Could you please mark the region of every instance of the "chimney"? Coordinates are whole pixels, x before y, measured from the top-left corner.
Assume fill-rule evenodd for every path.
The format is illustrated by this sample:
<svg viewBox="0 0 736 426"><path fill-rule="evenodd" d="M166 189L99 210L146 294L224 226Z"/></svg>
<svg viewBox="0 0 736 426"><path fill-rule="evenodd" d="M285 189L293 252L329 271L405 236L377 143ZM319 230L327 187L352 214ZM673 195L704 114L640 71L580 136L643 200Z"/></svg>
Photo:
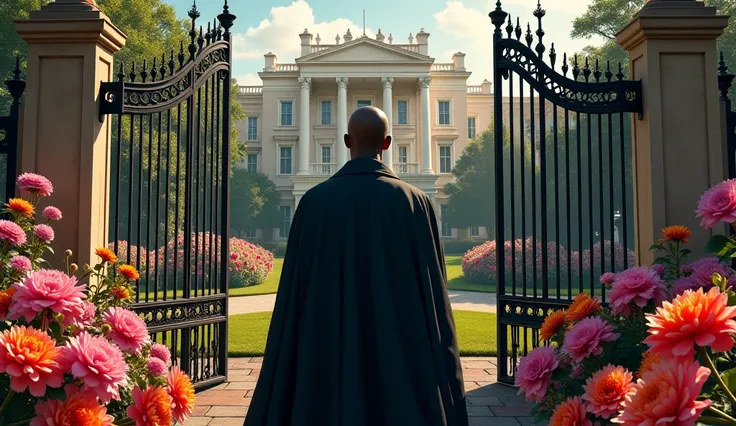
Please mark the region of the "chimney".
<svg viewBox="0 0 736 426"><path fill-rule="evenodd" d="M344 42L347 42L345 43L352 41L353 37L349 29L348 29L346 33L343 38Z"/></svg>
<svg viewBox="0 0 736 426"><path fill-rule="evenodd" d="M339 33L337 36L336 34L335 43L337 45L341 44L340 43L340 38Z"/></svg>
<svg viewBox="0 0 736 426"><path fill-rule="evenodd" d="M267 72L271 72L275 71L276 67L277 58L276 55L271 52L268 52L268 53L264 55L265 60L265 64L264 71Z"/></svg>
<svg viewBox="0 0 736 426"><path fill-rule="evenodd" d="M385 37L384 36L381 32L380 27L376 36L376 40L380 42L384 42Z"/></svg>
<svg viewBox="0 0 736 426"><path fill-rule="evenodd" d="M428 39L430 34L424 31L423 27L416 35L416 40L418 45L419 53L428 56Z"/></svg>
<svg viewBox="0 0 736 426"><path fill-rule="evenodd" d="M304 33L300 34L301 46L301 56L303 56L307 55L311 53L311 49L312 35L307 31L309 30L305 28Z"/></svg>
<svg viewBox="0 0 736 426"><path fill-rule="evenodd" d="M461 52L456 52L458 53L453 54L453 58L454 70L457 71L462 71L462 72L466 71L465 64L465 56L467 55Z"/></svg>
<svg viewBox="0 0 736 426"><path fill-rule="evenodd" d="M482 91L483 94L487 94L490 95L491 93L491 82L486 79L484 79L481 85Z"/></svg>

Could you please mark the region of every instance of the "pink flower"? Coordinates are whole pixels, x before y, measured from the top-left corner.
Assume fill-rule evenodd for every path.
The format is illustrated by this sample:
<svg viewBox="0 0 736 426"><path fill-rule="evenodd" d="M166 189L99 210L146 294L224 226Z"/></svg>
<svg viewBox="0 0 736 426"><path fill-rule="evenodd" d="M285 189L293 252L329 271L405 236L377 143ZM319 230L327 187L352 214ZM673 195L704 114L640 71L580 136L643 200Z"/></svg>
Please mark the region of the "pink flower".
<svg viewBox="0 0 736 426"><path fill-rule="evenodd" d="M163 345L158 343L154 343L151 347L150 355L161 360L168 364L171 360L171 354L168 348Z"/></svg>
<svg viewBox="0 0 736 426"><path fill-rule="evenodd" d="M581 398L577 396L575 397L569 397L563 402L557 406L549 422L549 426L592 426L592 421L588 419L587 420L585 407Z"/></svg>
<svg viewBox="0 0 736 426"><path fill-rule="evenodd" d="M147 360L147 368L150 373L154 376L159 377L166 375L168 371L168 369L164 361L158 358L152 357Z"/></svg>
<svg viewBox="0 0 736 426"><path fill-rule="evenodd" d="M528 401L541 402L545 395L551 378L554 371L559 365L556 349L551 346L537 347L520 360L515 380L515 386L518 386Z"/></svg>
<svg viewBox="0 0 736 426"><path fill-rule="evenodd" d="M687 266L687 268L690 272L690 278L698 285L706 290L706 291L713 287L713 275L718 274L724 277L733 279L734 271L729 267L720 262L717 257L708 257L699 260Z"/></svg>
<svg viewBox="0 0 736 426"><path fill-rule="evenodd" d="M128 381L127 375L128 367L120 350L103 337L99 336L94 336L85 331L77 337L70 337L67 345L62 348L62 366L66 371L70 371L75 378L82 379L84 388L94 391L103 403L107 404L111 399L120 400L119 387L127 385Z"/></svg>
<svg viewBox="0 0 736 426"><path fill-rule="evenodd" d="M653 300L657 305L666 298L666 287L657 272L647 267L634 267L617 274L609 294L609 298L613 313L628 315L631 310L631 303L641 308L645 307L649 300Z"/></svg>
<svg viewBox="0 0 736 426"><path fill-rule="evenodd" d="M87 301L82 301L82 311L80 315L76 319L77 325L84 326L88 326L92 324L95 320L96 310L97 309L94 304Z"/></svg>
<svg viewBox="0 0 736 426"><path fill-rule="evenodd" d="M9 262L10 266L17 271L22 272L26 272L32 270L32 265L31 261L27 257L20 255L16 255L11 258Z"/></svg>
<svg viewBox="0 0 736 426"><path fill-rule="evenodd" d="M655 273L661 277L663 276L666 270L665 266L661 264L653 264L655 265L651 265L650 269L655 272Z"/></svg>
<svg viewBox="0 0 736 426"><path fill-rule="evenodd" d="M45 310L64 315L63 325L67 326L73 324L78 316L82 314L83 309L82 300L86 298L84 291L87 285L77 285L76 279L56 270L41 270L29 272L22 282L12 284L17 289L10 306L8 318L12 320L24 317L27 322L31 322L37 314Z"/></svg>
<svg viewBox="0 0 736 426"><path fill-rule="evenodd" d="M87 390L82 391L75 385L70 384L64 387L66 399L63 401L51 398L37 402L35 407L36 417L30 421L30 426L69 426L73 425L86 426L114 426L114 419L112 415L107 414L107 408L99 403L94 393Z"/></svg>
<svg viewBox="0 0 736 426"><path fill-rule="evenodd" d="M46 242L52 242L55 237L54 229L50 226L45 224L40 224L35 227L33 232L35 236L42 240Z"/></svg>
<svg viewBox="0 0 736 426"><path fill-rule="evenodd" d="M14 246L19 246L26 243L27 239L25 231L17 224L14 222L6 220L0 220L0 240L5 241Z"/></svg>
<svg viewBox="0 0 736 426"><path fill-rule="evenodd" d="M611 272L607 272L603 274L602 274L600 278L600 282L604 284L609 286L612 285L615 278L615 274Z"/></svg>
<svg viewBox="0 0 736 426"><path fill-rule="evenodd" d="M697 217L701 217L701 226L706 229L709 229L719 222L731 223L736 221L736 178L718 183L703 194L700 199L696 211Z"/></svg>
<svg viewBox="0 0 736 426"><path fill-rule="evenodd" d="M112 330L109 336L123 351L129 351L139 355L144 346L150 344L150 337L145 322L137 315L132 311L119 307L112 307L102 314L102 320L106 323L110 325Z"/></svg>
<svg viewBox="0 0 736 426"><path fill-rule="evenodd" d="M23 173L17 179L17 184L19 189L42 196L50 196L53 192L53 185L46 177L32 173Z"/></svg>
<svg viewBox="0 0 736 426"><path fill-rule="evenodd" d="M622 367L610 364L593 374L593 376L587 379L586 383L583 387L585 392L581 399L587 402L587 411L595 415L605 419L609 419L617 414L620 410L621 405L627 396L633 392L632 385L633 374Z"/></svg>
<svg viewBox="0 0 736 426"><path fill-rule="evenodd" d="M10 388L17 392L24 392L28 390L33 396L41 397L45 395L47 385L51 387L60 387L64 379L64 373L59 367L60 349L56 347L56 343L46 332L29 327L14 325L13 327L0 333L0 372L7 374L10 380Z"/></svg>
<svg viewBox="0 0 736 426"><path fill-rule="evenodd" d="M592 355L597 356L603 352L602 344L615 341L619 337L619 333L614 333L615 327L598 317L590 317L582 320L573 326L573 327L565 336L561 352L569 354L574 362L580 362Z"/></svg>
<svg viewBox="0 0 736 426"><path fill-rule="evenodd" d="M42 212L42 216L46 219L50 221L58 221L62 219L62 214L61 210L53 206L49 206L45 208L44 208Z"/></svg>

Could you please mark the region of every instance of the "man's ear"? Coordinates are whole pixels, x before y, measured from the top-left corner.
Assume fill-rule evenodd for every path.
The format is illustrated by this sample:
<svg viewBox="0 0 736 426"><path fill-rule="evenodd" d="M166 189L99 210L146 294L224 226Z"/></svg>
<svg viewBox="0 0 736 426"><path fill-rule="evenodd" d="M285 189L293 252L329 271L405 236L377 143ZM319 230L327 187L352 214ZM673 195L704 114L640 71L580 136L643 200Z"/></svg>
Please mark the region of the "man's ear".
<svg viewBox="0 0 736 426"><path fill-rule="evenodd" d="M392 139L393 138L389 135L387 135L384 139L382 150L388 150L391 145Z"/></svg>
<svg viewBox="0 0 736 426"><path fill-rule="evenodd" d="M345 134L344 137L344 143L347 148L351 148L351 143L350 136L349 134Z"/></svg>

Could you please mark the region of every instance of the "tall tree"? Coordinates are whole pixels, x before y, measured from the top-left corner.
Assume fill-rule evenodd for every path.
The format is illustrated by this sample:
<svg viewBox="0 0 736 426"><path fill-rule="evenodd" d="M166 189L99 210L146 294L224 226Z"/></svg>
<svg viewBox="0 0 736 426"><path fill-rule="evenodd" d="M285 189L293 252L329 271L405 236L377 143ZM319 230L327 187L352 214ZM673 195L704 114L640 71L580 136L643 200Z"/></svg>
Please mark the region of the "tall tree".
<svg viewBox="0 0 736 426"><path fill-rule="evenodd" d="M257 172L250 172L244 169L239 169L234 171L231 183L231 197L230 201L231 221L231 228L241 231L260 229L266 230L277 227L281 223L278 212L281 197L274 182L269 179L267 175Z"/></svg>

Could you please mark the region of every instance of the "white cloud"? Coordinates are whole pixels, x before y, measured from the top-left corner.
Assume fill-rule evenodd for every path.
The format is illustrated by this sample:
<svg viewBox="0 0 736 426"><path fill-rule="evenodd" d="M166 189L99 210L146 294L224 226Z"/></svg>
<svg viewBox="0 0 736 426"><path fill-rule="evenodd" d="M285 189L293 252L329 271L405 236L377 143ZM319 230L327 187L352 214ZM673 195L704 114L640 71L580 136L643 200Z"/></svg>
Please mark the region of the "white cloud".
<svg viewBox="0 0 736 426"><path fill-rule="evenodd" d="M259 76L255 73L244 74L235 76L238 85L245 86L249 86L262 85L262 81Z"/></svg>
<svg viewBox="0 0 736 426"><path fill-rule="evenodd" d="M334 44L336 35L340 35L341 40L349 28L354 38L361 36L363 29L346 18L339 18L333 21L317 23L311 6L304 0L293 1L290 5L271 8L270 17L261 21L257 27L252 27L243 33L235 34L233 41L235 59L251 59L262 58L265 53L272 52L278 56L279 62L283 63L290 62L300 55L300 40L298 36L306 28L315 38L320 35L322 44ZM373 32L366 28L366 34L370 37L374 36Z"/></svg>

